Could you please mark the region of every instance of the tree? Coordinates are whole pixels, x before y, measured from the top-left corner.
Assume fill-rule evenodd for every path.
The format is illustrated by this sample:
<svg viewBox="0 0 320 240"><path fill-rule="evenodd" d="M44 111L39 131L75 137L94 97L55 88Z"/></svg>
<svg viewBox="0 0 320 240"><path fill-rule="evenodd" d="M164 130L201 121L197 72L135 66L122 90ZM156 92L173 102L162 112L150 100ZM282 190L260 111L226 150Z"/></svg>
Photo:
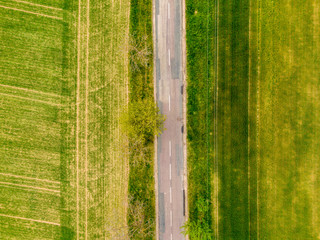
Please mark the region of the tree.
<svg viewBox="0 0 320 240"><path fill-rule="evenodd" d="M154 136L162 133L165 119L164 115L160 114L160 110L156 105L153 99L149 98L150 99L140 99L129 103L128 109L124 113L122 117L122 125L130 141L137 143L144 144L148 143Z"/></svg>
<svg viewBox="0 0 320 240"><path fill-rule="evenodd" d="M120 121L124 132L127 136L129 141L129 153L131 156L132 163L139 162L140 164L143 160L150 159L145 155L152 152L152 146L151 144L155 136L161 134L164 129L165 116L161 114L159 109L152 98L146 98L144 99L140 99L129 103L128 107L123 113Z"/></svg>

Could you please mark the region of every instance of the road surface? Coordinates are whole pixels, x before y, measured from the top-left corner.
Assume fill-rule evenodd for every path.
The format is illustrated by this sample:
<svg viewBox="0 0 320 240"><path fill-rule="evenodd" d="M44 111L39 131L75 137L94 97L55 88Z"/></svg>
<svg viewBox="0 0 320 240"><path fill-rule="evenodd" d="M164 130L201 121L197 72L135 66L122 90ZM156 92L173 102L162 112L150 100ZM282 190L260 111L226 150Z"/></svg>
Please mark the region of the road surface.
<svg viewBox="0 0 320 240"><path fill-rule="evenodd" d="M172 239L177 240L186 238L181 234L181 227L184 223L185 219L184 192L183 132L185 128L183 125L183 94L185 90L183 86L182 44L182 9L181 0L154 0L155 8L154 14L155 28L155 54L156 72L155 77L157 102L162 114L166 115L165 130L163 134L159 136L157 141L158 197L158 231L160 240L168 240Z"/></svg>

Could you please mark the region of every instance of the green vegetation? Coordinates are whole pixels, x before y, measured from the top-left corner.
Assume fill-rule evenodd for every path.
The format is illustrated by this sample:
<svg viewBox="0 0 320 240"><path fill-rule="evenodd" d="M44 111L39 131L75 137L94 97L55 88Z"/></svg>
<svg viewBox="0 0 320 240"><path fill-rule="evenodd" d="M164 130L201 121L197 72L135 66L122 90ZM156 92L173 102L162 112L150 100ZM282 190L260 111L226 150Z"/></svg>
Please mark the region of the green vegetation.
<svg viewBox="0 0 320 240"><path fill-rule="evenodd" d="M215 27L213 21L214 2L204 0L200 1L186 0L187 50L187 91L188 95L187 106L187 126L188 176L188 193L189 215L189 222L187 225L187 232L190 236L194 236L201 232L206 232L205 228L213 229L213 226L211 213L214 206L211 201L212 188L210 179L213 178L213 158L214 106L214 34ZM206 208L200 209L201 204L197 204L202 198L208 206ZM191 239L199 239L196 236Z"/></svg>
<svg viewBox="0 0 320 240"><path fill-rule="evenodd" d="M252 17L251 34L250 48L259 50L250 52L250 93L249 116L251 120L249 152L250 156L251 189L258 189L250 193L251 201L258 204L251 204L252 235L256 234L262 239L316 239L320 237L319 199L320 179L317 173L320 169L319 160L320 133L319 118L319 83L320 75L319 64L320 54L319 1L307 1L297 0L284 3L268 1L262 1L258 4L252 4L250 11Z"/></svg>
<svg viewBox="0 0 320 240"><path fill-rule="evenodd" d="M213 184L218 184L219 192L218 198L219 208L219 221L216 226L220 228L216 234L225 239L248 239L250 219L248 209L249 204L248 193L249 188L248 179L249 178L248 171L248 102L249 54L249 0L243 1L233 1L229 5L225 2L220 1L219 12L219 25L217 38L219 49L219 56L217 56L218 83L217 116L217 156L219 176L218 180Z"/></svg>
<svg viewBox="0 0 320 240"><path fill-rule="evenodd" d="M208 239L206 240L211 240L212 238L212 231L208 224L208 223L206 215L208 213L209 209L209 204L203 198L199 198L196 203L196 207L198 211L197 218L196 220L191 221L190 219L186 222L184 226L183 225L184 231L182 232L186 237L187 235L192 239L199 240Z"/></svg>
<svg viewBox="0 0 320 240"><path fill-rule="evenodd" d="M61 20L62 14L58 11L49 11L40 7L35 7L11 1L5 1L0 8L0 70L0 124L1 128L0 145L0 239L59 239L61 235L60 222L60 191L61 187L60 178L60 144L61 140L60 109L64 101L65 93L62 88L62 65L63 57L62 53L64 26ZM11 8L21 9L25 11L33 11L39 14L49 14L54 18L44 17L15 10ZM63 9L63 3L54 2L52 6Z"/></svg>
<svg viewBox="0 0 320 240"><path fill-rule="evenodd" d="M143 223L139 231L134 231L136 224L136 215L129 211L128 218L129 232L132 233L131 239L155 239L155 205L154 160L154 143L153 145L156 119L152 117L157 115L158 111L154 104L153 71L153 56L152 51L153 47L152 38L152 1L148 0L131 0L130 21L130 50L129 54L130 64L130 94L129 115L132 114L132 126L134 126L130 134L133 135L139 135L143 140L142 142L144 146L140 146L135 149L136 140L129 142L130 158L129 191L130 197L129 208L133 209L137 206L143 206ZM142 110L144 104L149 107L142 111L143 115L139 116L138 111ZM146 124L152 126L147 129L142 129ZM152 112L152 115L147 118L148 112ZM143 120L151 120L149 123Z"/></svg>
<svg viewBox="0 0 320 240"><path fill-rule="evenodd" d="M137 180L131 185L134 195L129 195L130 206L128 214L129 230L129 235L130 239L150 239L154 238L154 220L150 216L150 210L148 207L149 201L149 197L145 196L149 192L143 192L143 179L139 179L141 175L145 176L150 167L153 163L153 159L152 155L154 147L152 139L162 132L165 118L159 112L158 106L156 108L155 101L151 98L146 98L129 103L128 110L123 113L122 120L122 127L126 133L129 140L129 145L130 163L131 169L135 168L135 172L130 174L131 176Z"/></svg>
<svg viewBox="0 0 320 240"><path fill-rule="evenodd" d="M128 234L126 221L127 217L129 156L127 148L128 144L120 131L120 122L121 107L128 102L128 81L129 5L129 1L104 1L100 0L80 1L61 1L41 0L17 1L2 1L0 8L0 39L1 44L0 65L0 123L1 127L0 146L0 236L4 239L85 239L126 239ZM106 22L112 27L106 28Z"/></svg>
<svg viewBox="0 0 320 240"><path fill-rule="evenodd" d="M190 221L194 224L201 219L196 199L202 194L196 189L205 189L211 194L210 215L206 220L214 233L212 237L222 239L312 239L318 239L320 234L319 229L319 175L319 132L319 60L320 47L319 30L319 4L316 0L279 2L271 1L215 1L214 6L206 9L200 8L208 2L187 0L188 104L188 166ZM206 35L206 22L210 27L210 15L215 19L212 33L208 30L209 44L205 43ZM205 149L206 138L209 146L207 155L202 154L195 149ZM206 55L203 49L207 45L212 55ZM203 103L210 96L209 107L205 107ZM209 167L210 171L209 179L200 176L205 175ZM206 155L209 156L209 164L204 168ZM201 85L207 82L209 76L209 83L207 90ZM209 66L209 75L205 75L205 66ZM213 126L213 133L209 130L207 126ZM212 188L207 188L209 180ZM197 162L202 162L202 169ZM203 63L194 67L197 62ZM204 90L200 92L197 88Z"/></svg>
<svg viewBox="0 0 320 240"><path fill-rule="evenodd" d="M165 119L163 115L160 114L160 111L152 98L145 98L143 99L139 99L136 101L130 102L128 108L128 112L125 113L123 121L124 127L127 132L129 139L131 143L135 142L140 143L145 146L155 135L159 135L163 130L163 124Z"/></svg>

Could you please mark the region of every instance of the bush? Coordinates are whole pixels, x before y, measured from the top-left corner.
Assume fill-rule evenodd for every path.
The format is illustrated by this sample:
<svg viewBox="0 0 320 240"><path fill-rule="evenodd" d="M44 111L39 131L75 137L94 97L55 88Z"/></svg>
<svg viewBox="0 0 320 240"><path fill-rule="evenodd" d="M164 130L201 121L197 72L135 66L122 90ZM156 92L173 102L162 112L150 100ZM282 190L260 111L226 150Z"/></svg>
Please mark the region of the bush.
<svg viewBox="0 0 320 240"><path fill-rule="evenodd" d="M198 218L194 220L189 219L185 224L183 227L184 231L181 232L186 236L187 234L191 240L209 240L213 239L212 236L212 231L210 227L206 218L206 216L208 216L210 210L208 201L203 198L199 198L196 203L198 212Z"/></svg>

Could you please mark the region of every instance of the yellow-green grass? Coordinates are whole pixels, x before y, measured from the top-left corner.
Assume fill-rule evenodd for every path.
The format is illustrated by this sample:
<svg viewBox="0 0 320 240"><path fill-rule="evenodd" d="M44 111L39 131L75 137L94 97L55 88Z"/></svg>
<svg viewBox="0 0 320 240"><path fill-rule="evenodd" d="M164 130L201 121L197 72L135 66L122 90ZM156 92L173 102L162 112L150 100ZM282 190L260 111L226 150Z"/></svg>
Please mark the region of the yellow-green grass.
<svg viewBox="0 0 320 240"><path fill-rule="evenodd" d="M287 1L279 3L271 1L235 1L230 4L220 1L218 41L219 54L217 58L218 64L218 126L219 198L219 220L216 226L217 237L224 239L304 239L319 239L319 222L318 211L320 203L319 198L319 177L315 173L319 171L319 128L318 113L320 108L319 101L319 42L319 3L315 1Z"/></svg>
<svg viewBox="0 0 320 240"><path fill-rule="evenodd" d="M320 239L319 224L319 156L320 134L319 113L320 108L319 99L319 57L320 51L319 2L314 0L302 1L235 1L215 1L214 6L208 11L204 9L187 7L187 15L188 19L206 18L208 13L215 19L214 32L209 35L215 44L212 50L213 57L208 60L208 67L213 60L214 91L211 93L213 109L206 114L213 114L213 136L204 126L202 131L191 127L199 121L195 116L209 108L199 104L205 95L198 91L188 91L188 148L189 198L190 210L197 208L191 198L197 191L191 188L200 182L190 172L195 165L196 152L194 147L198 140L197 136L208 136L210 158L208 167L212 166L210 177L211 185L211 209L212 237L216 239ZM193 52L197 36L205 36L206 32L188 35L188 26L190 33L206 26L199 19L198 22L187 22L187 49L196 55L189 55L188 64L200 56ZM202 86L201 82L207 81L206 75L198 75L204 67L197 70L189 65L189 75L188 86ZM195 219L197 211L190 211L190 216ZM196 169L201 177L201 167ZM207 169L203 168L202 175L206 174ZM199 125L204 124L204 117ZM194 2L190 0L189 7ZM207 182L203 181L204 188Z"/></svg>
<svg viewBox="0 0 320 240"><path fill-rule="evenodd" d="M128 174L128 159L125 140L119 126L119 113L128 100L128 65L127 52L129 24L129 1L66 1L12 1L0 1L1 40L0 73L1 158L0 165L0 235L5 239L121 239L126 238L126 229Z"/></svg>
<svg viewBox="0 0 320 240"><path fill-rule="evenodd" d="M319 167L319 135L320 131L319 116L320 105L319 86L320 72L319 68L320 54L319 2L314 0L307 1L286 1L281 3L269 1L252 2L250 8L250 50L256 50L249 53L249 117L250 121L249 130L249 180L251 184L249 195L250 210L249 215L251 224L250 235L262 239L320 239L319 223L320 190Z"/></svg>

